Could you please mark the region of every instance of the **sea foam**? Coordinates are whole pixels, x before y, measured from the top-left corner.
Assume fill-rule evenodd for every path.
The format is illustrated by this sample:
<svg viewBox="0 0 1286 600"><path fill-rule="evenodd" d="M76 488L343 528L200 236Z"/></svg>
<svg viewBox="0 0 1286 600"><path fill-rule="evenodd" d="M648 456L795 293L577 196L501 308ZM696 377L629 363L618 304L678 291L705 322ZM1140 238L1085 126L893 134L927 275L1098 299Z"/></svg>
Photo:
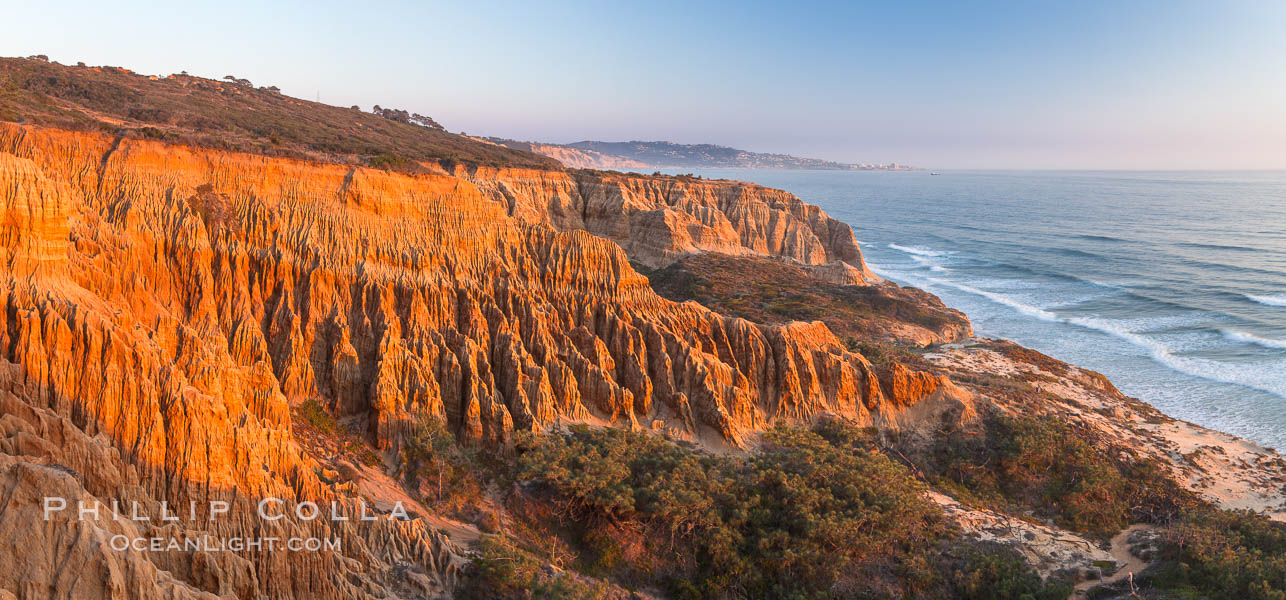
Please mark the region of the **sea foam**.
<svg viewBox="0 0 1286 600"><path fill-rule="evenodd" d="M1105 319L1091 316L1075 317L1062 317L1053 312L1021 301L1011 297L939 277L916 277L901 273L890 273L893 279L910 279L952 288L985 298L995 303L1006 306L1028 316L1045 321L1072 325L1105 333L1145 350L1154 361L1172 370L1201 379L1251 388L1286 398L1286 363L1279 368L1219 361L1205 358L1178 355L1174 349L1141 333L1127 321ZM1280 341L1242 334L1246 339L1239 340L1265 345ZM1286 342L1280 342L1285 348Z"/></svg>
<svg viewBox="0 0 1286 600"><path fill-rule="evenodd" d="M1240 342L1258 345L1263 347L1277 349L1286 349L1286 340L1272 339L1266 338L1244 332L1232 330L1219 330L1223 335L1229 339Z"/></svg>
<svg viewBox="0 0 1286 600"><path fill-rule="evenodd" d="M950 253L936 250L918 247L911 247L899 245L900 244L890 243L887 247L903 252L914 255L934 257L942 257Z"/></svg>
<svg viewBox="0 0 1286 600"><path fill-rule="evenodd" d="M1252 388L1286 398L1286 369L1236 363L1231 363L1202 358L1176 355L1173 350L1164 344L1133 331L1120 322L1089 317L1074 317L1064 321L1073 324L1092 329L1112 335L1147 350L1154 360L1175 371L1202 379Z"/></svg>
<svg viewBox="0 0 1286 600"><path fill-rule="evenodd" d="M1244 294L1245 297L1255 302L1269 306L1282 307L1286 307L1286 295L1266 296L1248 294Z"/></svg>
<svg viewBox="0 0 1286 600"><path fill-rule="evenodd" d="M1005 295L987 291L975 287L941 278L927 277L926 280L937 284L946 286L984 297L994 302L1007 306L1024 314L1047 321L1057 321L1061 320L1056 314L1038 307L1027 304Z"/></svg>

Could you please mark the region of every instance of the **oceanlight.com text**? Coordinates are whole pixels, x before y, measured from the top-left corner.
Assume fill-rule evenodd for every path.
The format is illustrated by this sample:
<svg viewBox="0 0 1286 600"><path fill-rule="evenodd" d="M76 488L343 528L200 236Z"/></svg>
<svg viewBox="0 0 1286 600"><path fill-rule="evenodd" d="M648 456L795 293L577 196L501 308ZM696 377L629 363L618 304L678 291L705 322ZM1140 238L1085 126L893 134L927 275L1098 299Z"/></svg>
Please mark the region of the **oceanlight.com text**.
<svg viewBox="0 0 1286 600"><path fill-rule="evenodd" d="M109 545L115 551L159 552L178 551L196 552L201 551L209 552L230 551L234 552L249 551L268 551L315 552L322 551L337 552L341 550L341 540L337 538L325 538L303 537L219 538L208 536L189 538L135 537L123 535L115 535L110 538Z"/></svg>

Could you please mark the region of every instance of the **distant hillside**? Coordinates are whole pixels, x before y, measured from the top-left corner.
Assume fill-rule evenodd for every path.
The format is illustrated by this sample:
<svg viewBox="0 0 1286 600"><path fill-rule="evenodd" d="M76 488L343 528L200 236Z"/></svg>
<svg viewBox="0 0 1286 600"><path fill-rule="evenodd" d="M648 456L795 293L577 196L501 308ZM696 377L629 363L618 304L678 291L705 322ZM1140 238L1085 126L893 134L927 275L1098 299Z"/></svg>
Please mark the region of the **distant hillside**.
<svg viewBox="0 0 1286 600"><path fill-rule="evenodd" d="M416 161L445 160L471 164L561 169L560 163L545 156L499 146L446 132L434 119L402 110L376 107L374 112L328 105L283 95L276 87L255 87L250 81L230 76L217 80L178 74L160 77L140 75L118 67L65 66L38 58L0 58L0 120L81 130L104 131L125 137L148 138L218 149L333 162L416 168Z"/></svg>
<svg viewBox="0 0 1286 600"><path fill-rule="evenodd" d="M515 149L541 154L558 160L568 167L592 169L711 168L845 170L918 170L914 168L895 163L883 164L849 164L782 154L758 153L723 146L708 144L688 145L662 141L646 142L641 141L619 142L584 141L567 144L549 144L490 137L476 139Z"/></svg>

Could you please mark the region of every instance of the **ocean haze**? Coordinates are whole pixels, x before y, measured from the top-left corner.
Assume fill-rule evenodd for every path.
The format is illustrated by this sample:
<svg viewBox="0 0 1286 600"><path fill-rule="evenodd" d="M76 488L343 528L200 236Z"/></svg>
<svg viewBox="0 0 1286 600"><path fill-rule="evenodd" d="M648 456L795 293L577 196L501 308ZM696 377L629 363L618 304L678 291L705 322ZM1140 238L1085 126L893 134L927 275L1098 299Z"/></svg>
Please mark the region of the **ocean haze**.
<svg viewBox="0 0 1286 600"><path fill-rule="evenodd" d="M1124 393L1146 400L1168 414L1280 448L1286 446L1286 230L1286 172L1066 172L946 171L937 176L924 172L802 172L705 170L704 175L749 180L790 191L852 225L872 269L895 282L927 289L970 316L979 335L1008 338L1066 361L1106 373Z"/></svg>

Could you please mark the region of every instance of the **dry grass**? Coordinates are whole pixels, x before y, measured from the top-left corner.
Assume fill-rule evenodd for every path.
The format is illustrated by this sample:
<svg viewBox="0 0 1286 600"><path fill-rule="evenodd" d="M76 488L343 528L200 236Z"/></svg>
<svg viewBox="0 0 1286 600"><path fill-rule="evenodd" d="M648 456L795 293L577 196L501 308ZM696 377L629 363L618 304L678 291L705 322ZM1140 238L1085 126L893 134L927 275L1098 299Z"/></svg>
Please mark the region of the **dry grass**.
<svg viewBox="0 0 1286 600"><path fill-rule="evenodd" d="M79 130L103 131L129 137L142 137L209 148L341 163L368 164L377 157L386 164L429 160L477 165L562 169L561 163L547 157L485 143L429 127L394 121L372 113L292 98L272 89L177 74L154 79L115 67L72 67L32 59L0 58L0 120Z"/></svg>

